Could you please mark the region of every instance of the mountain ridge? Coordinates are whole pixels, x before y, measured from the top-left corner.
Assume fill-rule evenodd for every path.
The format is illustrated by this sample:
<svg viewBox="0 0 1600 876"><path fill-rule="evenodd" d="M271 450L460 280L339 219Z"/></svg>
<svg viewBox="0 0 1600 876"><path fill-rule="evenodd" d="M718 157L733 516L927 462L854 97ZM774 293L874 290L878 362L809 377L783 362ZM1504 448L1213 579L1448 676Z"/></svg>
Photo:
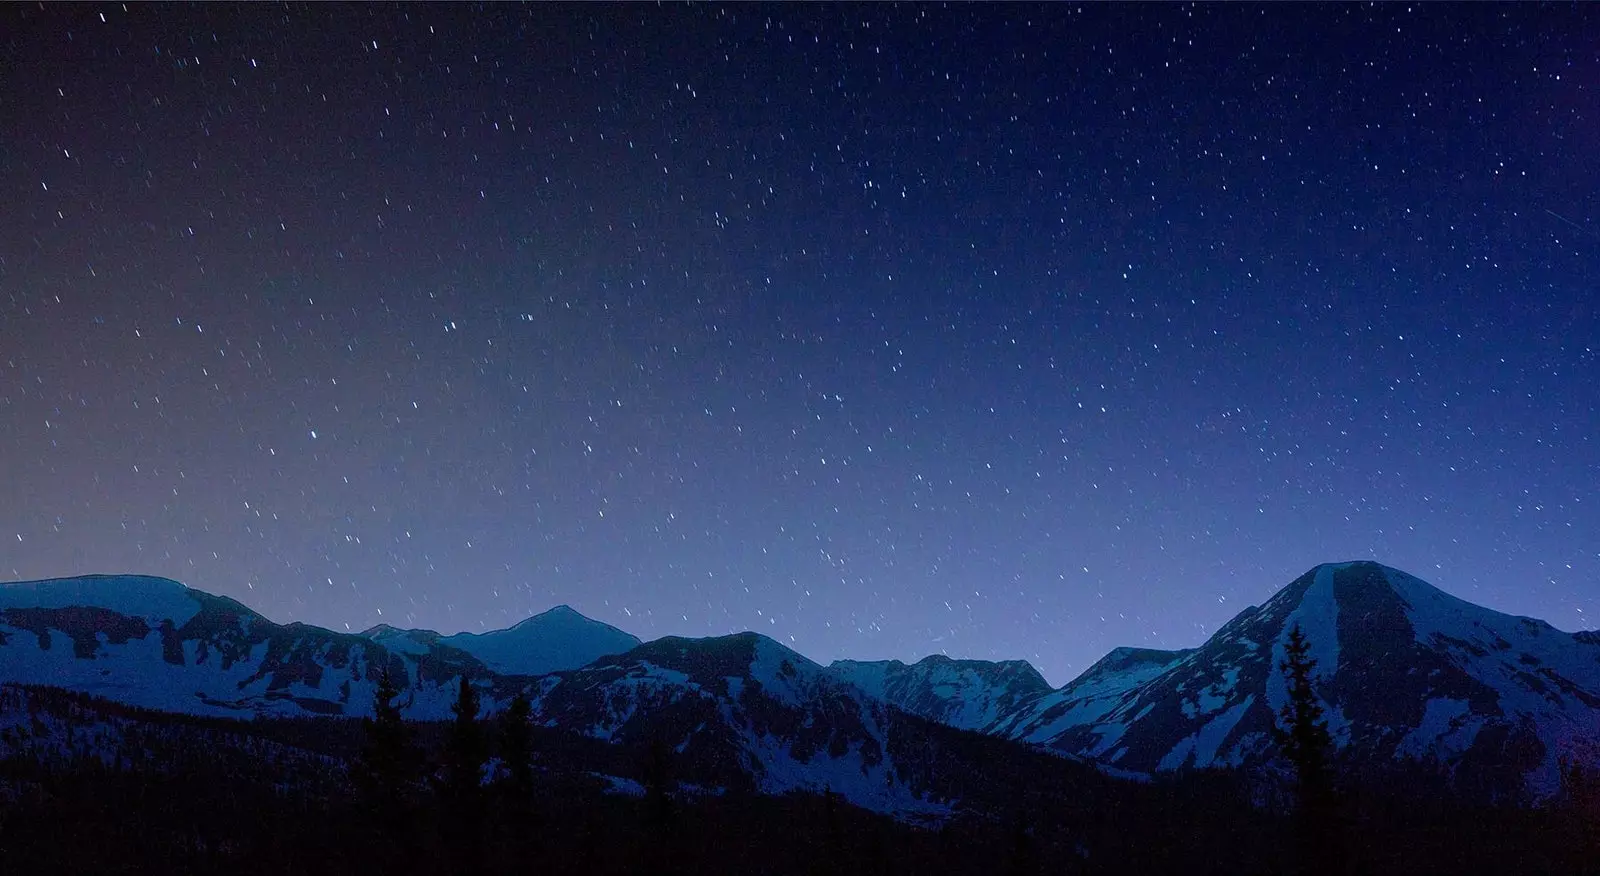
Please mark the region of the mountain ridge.
<svg viewBox="0 0 1600 876"><path fill-rule="evenodd" d="M771 792L814 786L829 769L840 788L877 775L846 796L908 811L934 812L942 805L899 780L903 770L883 754L892 748L897 713L1086 760L1118 773L1151 774L1196 768L1257 768L1272 758L1271 730L1286 696L1279 667L1289 627L1299 624L1311 640L1317 685L1341 759L1377 763L1433 758L1453 774L1508 793L1549 793L1573 740L1600 740L1600 632L1565 633L1540 620L1501 614L1451 595L1416 577L1368 560L1315 565L1258 606L1248 606L1199 646L1183 650L1117 647L1071 681L1054 689L1028 661L983 661L931 655L915 662L840 660L824 666L758 632L703 638L665 637L647 642L560 605L503 630L448 635L381 624L359 633L337 633L308 624L275 624L242 604L166 579L141 576L91 576L0 585L0 679L76 689L147 707L223 716L369 713L377 675L386 668L402 681L401 707L413 718L443 718L461 678L478 687L491 710L520 690L533 698L541 720L601 739L670 733L710 764L737 763L748 780ZM881 781L900 789L885 796L871 783Z"/></svg>
<svg viewBox="0 0 1600 876"><path fill-rule="evenodd" d="M87 573L79 575L0 582L0 596L5 588L63 584L70 582L144 582L182 594L195 594L228 601L253 614L266 617L234 598L193 587L175 579L139 573ZM417 635L442 639L470 636L490 636L524 628L545 617L568 615L633 636L611 624L589 617L566 603L559 603L503 628L481 631L464 630L454 633L445 633L425 628L409 628L381 622L353 634L371 638L384 633ZM1019 664L1038 674L1038 668L1025 658L987 659L954 656L936 651L909 662L896 658L838 658L830 664L897 664L913 667L928 661L951 661L956 663L1004 666ZM1600 627L1566 631L1541 618L1507 613L1484 607L1402 572L1425 587L1454 601L1509 617L1526 619L1588 643L1600 644ZM1169 650L1137 646L1115 646L1093 665L1054 689L1062 690L1094 672L1105 661L1122 652L1143 652L1181 654L1190 652L1199 646ZM1348 567L1359 564L1384 565L1375 560L1361 559L1320 563L1311 569ZM1248 606L1217 630L1218 634L1260 606ZM284 626L299 623L320 629L333 629L299 621L287 621ZM108 608L101 600L94 603Z"/></svg>

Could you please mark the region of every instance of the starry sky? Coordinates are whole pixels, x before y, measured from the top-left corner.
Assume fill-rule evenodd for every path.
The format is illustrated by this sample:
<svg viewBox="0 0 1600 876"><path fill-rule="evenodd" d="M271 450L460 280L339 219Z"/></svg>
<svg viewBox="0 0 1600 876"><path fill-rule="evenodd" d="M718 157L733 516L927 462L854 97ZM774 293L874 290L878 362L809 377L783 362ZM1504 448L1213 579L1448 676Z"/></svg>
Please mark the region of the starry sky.
<svg viewBox="0 0 1600 876"><path fill-rule="evenodd" d="M0 20L0 578L25 579L98 572L156 573L241 600L272 618L356 630L381 622L451 631L499 628L562 602L646 638L759 630L815 658L1024 657L1061 684L1114 646L1189 647L1317 562L1373 557L1465 598L1572 630L1600 625L1600 39L1600 9L1582 5L1178 6L156 6L11 4Z"/></svg>

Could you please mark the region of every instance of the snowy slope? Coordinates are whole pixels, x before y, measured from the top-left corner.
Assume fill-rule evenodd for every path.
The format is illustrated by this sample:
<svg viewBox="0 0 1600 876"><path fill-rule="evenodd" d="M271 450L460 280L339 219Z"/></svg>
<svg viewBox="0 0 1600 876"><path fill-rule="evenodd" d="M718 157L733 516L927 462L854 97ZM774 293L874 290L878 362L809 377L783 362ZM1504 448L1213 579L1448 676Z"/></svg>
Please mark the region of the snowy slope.
<svg viewBox="0 0 1600 876"><path fill-rule="evenodd" d="M856 805L905 817L938 817L948 812L951 804L898 777L888 741L898 714L850 685L838 682L812 661L764 636L746 633L709 639L663 638L563 675L536 702L537 713L548 725L572 727L592 736L620 743L667 744L696 775L723 788L771 793L831 790Z"/></svg>
<svg viewBox="0 0 1600 876"><path fill-rule="evenodd" d="M1319 663L1314 675L1335 741L1347 758L1372 765L1418 757L1439 762L1462 777L1508 791L1542 793L1554 788L1557 761L1578 740L1600 738L1600 645L1592 634L1566 634L1538 620L1508 616L1459 600L1406 573L1370 562L1318 565L1261 606L1244 611L1197 650L1153 659L1085 701L1058 694L1040 700L1036 712L1009 720L991 730L1127 769L1151 772L1198 766L1226 766L1257 762L1268 753L1271 726L1286 697L1279 666L1290 627L1300 624Z"/></svg>
<svg viewBox="0 0 1600 876"><path fill-rule="evenodd" d="M402 700L409 714L419 717L446 716L456 680L463 674L493 687L493 673L465 652L438 645L422 650L391 650L369 639L301 624L277 625L231 599L213 596L165 579L136 576L97 576L0 585L0 682L55 686L85 692L142 707L204 715L229 716L370 713L378 673L386 665L407 685Z"/></svg>
<svg viewBox="0 0 1600 876"><path fill-rule="evenodd" d="M169 620L180 627L200 612L206 594L169 579L135 575L93 575L80 577L0 584L0 611L13 608L30 609L59 609L88 606L132 618L140 618L150 623Z"/></svg>
<svg viewBox="0 0 1600 876"><path fill-rule="evenodd" d="M897 661L836 661L827 668L828 674L852 684L872 696L927 719L958 728L981 731L1014 713L1022 706L1051 691L1050 686L1031 664L1024 661L995 662L953 659L935 654L910 665Z"/></svg>
<svg viewBox="0 0 1600 876"><path fill-rule="evenodd" d="M1190 652L1118 647L1060 690L1049 691L1023 703L984 727L985 732L1033 743L1049 743L1066 729L1097 720L1135 692L1144 683L1158 676Z"/></svg>

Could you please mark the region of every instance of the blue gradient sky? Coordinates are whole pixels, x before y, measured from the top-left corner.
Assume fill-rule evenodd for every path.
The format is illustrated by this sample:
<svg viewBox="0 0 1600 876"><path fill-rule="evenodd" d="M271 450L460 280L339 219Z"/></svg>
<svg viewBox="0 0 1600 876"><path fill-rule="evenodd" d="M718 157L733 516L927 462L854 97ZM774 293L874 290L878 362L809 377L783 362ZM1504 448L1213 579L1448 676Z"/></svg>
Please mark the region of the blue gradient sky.
<svg viewBox="0 0 1600 876"><path fill-rule="evenodd" d="M759 630L816 658L1025 657L1060 684L1116 645L1188 647L1316 562L1370 557L1408 570L1464 598L1573 629L1600 626L1600 312L1600 14L1593 6L1152 6L234 7L9 6L0 11L0 191L0 577L31 578L104 571L157 573L240 599L272 618L359 629L381 621L451 631L501 627L560 602L645 637Z"/></svg>

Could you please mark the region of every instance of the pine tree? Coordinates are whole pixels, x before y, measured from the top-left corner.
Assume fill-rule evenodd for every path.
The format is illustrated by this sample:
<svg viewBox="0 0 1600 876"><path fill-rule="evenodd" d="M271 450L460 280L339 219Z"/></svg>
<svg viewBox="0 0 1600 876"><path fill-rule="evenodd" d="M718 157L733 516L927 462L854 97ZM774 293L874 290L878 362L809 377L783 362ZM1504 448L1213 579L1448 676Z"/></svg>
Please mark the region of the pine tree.
<svg viewBox="0 0 1600 876"><path fill-rule="evenodd" d="M1310 654L1310 643L1297 623L1291 630L1280 669L1284 674L1289 697L1280 712L1280 724L1274 727L1275 740L1296 773L1294 815L1296 850L1301 872L1312 874L1332 874L1344 872L1331 767L1332 739L1311 678L1317 662Z"/></svg>
<svg viewBox="0 0 1600 876"><path fill-rule="evenodd" d="M655 736L649 743L642 772L644 791L644 829L639 837L644 844L639 865L641 872L672 876L682 871L682 838L677 809L672 798L672 789L677 785L672 773L672 750L663 737Z"/></svg>
<svg viewBox="0 0 1600 876"><path fill-rule="evenodd" d="M484 730L478 719L479 697L467 677L463 675L460 681L457 700L452 707L453 718L446 744L442 801L446 807L442 822L447 832L453 873L472 874L482 871L483 806L481 780L488 753Z"/></svg>
<svg viewBox="0 0 1600 876"><path fill-rule="evenodd" d="M524 692L518 692L501 716L498 723L501 758L506 765L508 773L507 789L514 801L525 803L532 792L533 779L532 762L533 747L531 729L532 708L530 700Z"/></svg>
<svg viewBox="0 0 1600 876"><path fill-rule="evenodd" d="M498 854L511 860L524 860L541 857L539 845L542 838L538 833L533 803L533 774L532 705L526 694L519 691L497 719L499 755L506 768L506 776L497 782L496 790L502 802L495 811L495 820L499 827L497 835L510 842L509 846L501 846Z"/></svg>
<svg viewBox="0 0 1600 876"><path fill-rule="evenodd" d="M447 741L446 760L446 782L448 790L456 797L468 796L479 788L488 752L484 731L478 719L480 706L477 692L464 675L460 681L457 700L452 707L453 720Z"/></svg>
<svg viewBox="0 0 1600 876"><path fill-rule="evenodd" d="M830 876L836 876L845 870L849 859L841 812L844 804L841 795L829 786L822 794L820 847L810 862L810 872Z"/></svg>
<svg viewBox="0 0 1600 876"><path fill-rule="evenodd" d="M1027 812L1019 809L1011 814L1009 827L1010 837L1010 846L1006 868L1006 872L1012 876L1033 876L1040 871L1038 841L1030 818Z"/></svg>
<svg viewBox="0 0 1600 876"><path fill-rule="evenodd" d="M379 839L374 848L391 850L398 861L381 863L393 864L403 860L412 841L411 816L412 799L421 770L421 757L414 745L410 727L405 723L396 700L400 690L386 665L381 672L375 694L373 717L363 719L364 745L352 772L363 809Z"/></svg>
<svg viewBox="0 0 1600 876"><path fill-rule="evenodd" d="M1318 662L1309 653L1310 645L1300 626L1296 624L1291 630L1285 648L1285 660L1280 665L1288 690L1288 698L1280 713L1281 724L1277 727L1276 739L1296 771L1299 788L1319 791L1329 785L1328 755L1331 748L1331 740L1321 705L1316 696L1311 676Z"/></svg>
<svg viewBox="0 0 1600 876"><path fill-rule="evenodd" d="M365 742L356 772L357 781L363 791L388 800L403 800L409 797L421 761L413 745L410 727L406 725L396 702L400 689L386 666L381 672L375 694L373 717L364 719Z"/></svg>
<svg viewBox="0 0 1600 876"><path fill-rule="evenodd" d="M1558 759L1560 782L1560 792L1554 802L1559 816L1566 821L1566 835L1562 843L1566 855L1576 862L1588 862L1600 859L1600 746L1593 744L1580 744Z"/></svg>

